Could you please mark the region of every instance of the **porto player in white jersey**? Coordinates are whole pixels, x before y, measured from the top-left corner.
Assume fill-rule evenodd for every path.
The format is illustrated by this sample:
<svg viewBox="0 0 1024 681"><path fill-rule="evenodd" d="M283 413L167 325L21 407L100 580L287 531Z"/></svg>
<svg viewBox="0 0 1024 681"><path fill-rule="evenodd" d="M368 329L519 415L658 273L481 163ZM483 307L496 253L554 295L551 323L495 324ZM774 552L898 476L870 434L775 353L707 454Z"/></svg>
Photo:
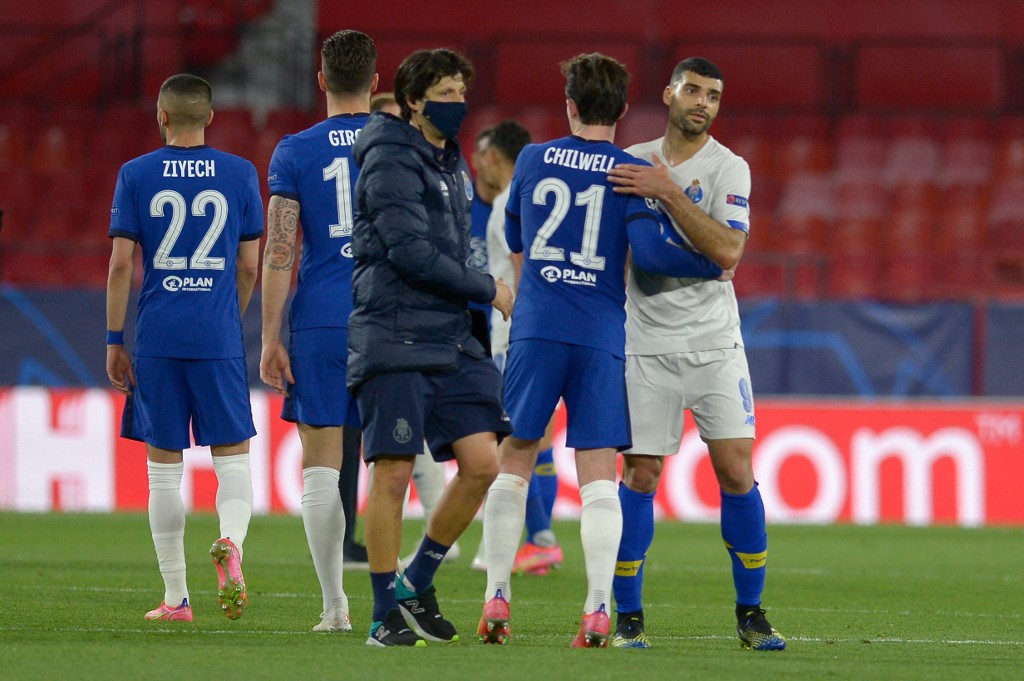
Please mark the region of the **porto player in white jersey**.
<svg viewBox="0 0 1024 681"><path fill-rule="evenodd" d="M252 162L205 146L205 128L213 119L210 84L194 75L171 76L161 87L156 118L167 146L123 164L116 184L109 233L113 242L107 292L107 372L113 386L126 395L121 436L146 442L148 458L150 526L165 586L164 603L145 615L148 620L192 621L186 581L183 541L185 514L180 494L184 450L192 444L211 446L218 487L216 505L222 534L210 550L218 570L220 603L229 619L240 618L247 599L241 568L243 545L251 515L252 495L249 461L249 440L255 433L251 414L241 319L256 281L263 221L257 174ZM134 357L130 357L123 346L123 331L131 285L134 250L141 247L144 275L138 303Z"/></svg>
<svg viewBox="0 0 1024 681"><path fill-rule="evenodd" d="M722 270L702 256L666 242L663 229L672 229L644 199L612 193L606 173L617 164L638 162L613 144L615 124L625 112L628 75L622 64L601 54L580 55L561 66L566 78L567 115L572 136L524 148L516 162L506 212L506 236L511 252L524 252L524 261L513 318L505 377L505 403L514 431L500 446L501 472L489 491L484 514L488 579L484 611L477 634L486 643L504 643L508 636L511 569L523 527L528 485L535 464L538 444L560 397L565 401L568 416L567 445L576 449L576 466L582 500L581 533L589 583L582 625L572 643L574 647L604 647L608 641L610 591L622 521L615 486L616 452L631 445L624 376L625 270L628 252L647 269L683 276L719 276Z"/></svg>
<svg viewBox="0 0 1024 681"><path fill-rule="evenodd" d="M624 526L614 585L619 620L613 644L620 647L648 648L641 597L644 560L654 534L653 500L665 457L677 453L682 435L684 410L690 408L702 439L706 441L721 493L721 533L732 562L736 599L737 635L743 645L756 650L784 650L786 641L768 622L760 603L765 581L767 549L764 508L752 471L752 445L755 432L754 406L734 290L731 282L667 277L650 272L638 264L630 269L627 308L627 379L634 446L623 455L623 480L619 490ZM707 133L718 112L724 81L721 71L705 58L690 58L678 63L662 96L670 114L665 136L627 150L655 166L621 165L610 171L620 193L657 199L685 241L729 271L736 269L749 233L750 174L748 165Z"/></svg>

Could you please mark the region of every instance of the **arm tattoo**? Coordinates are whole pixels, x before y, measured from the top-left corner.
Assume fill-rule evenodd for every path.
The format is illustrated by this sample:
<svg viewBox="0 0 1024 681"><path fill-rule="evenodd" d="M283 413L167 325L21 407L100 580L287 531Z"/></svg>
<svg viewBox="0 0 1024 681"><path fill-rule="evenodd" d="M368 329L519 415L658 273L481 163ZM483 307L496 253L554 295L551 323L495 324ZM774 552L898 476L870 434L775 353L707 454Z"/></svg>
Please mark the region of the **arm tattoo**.
<svg viewBox="0 0 1024 681"><path fill-rule="evenodd" d="M300 207L299 202L278 196L271 196L268 208L268 237L265 250L264 261L267 268L272 270L291 271L294 266Z"/></svg>

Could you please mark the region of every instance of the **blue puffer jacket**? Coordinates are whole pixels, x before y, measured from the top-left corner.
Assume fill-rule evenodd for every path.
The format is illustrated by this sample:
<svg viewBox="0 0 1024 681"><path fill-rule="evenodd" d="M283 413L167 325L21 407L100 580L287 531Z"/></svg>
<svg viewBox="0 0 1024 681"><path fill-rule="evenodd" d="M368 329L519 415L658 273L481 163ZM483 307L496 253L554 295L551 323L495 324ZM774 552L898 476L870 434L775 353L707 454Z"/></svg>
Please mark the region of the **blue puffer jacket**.
<svg viewBox="0 0 1024 681"><path fill-rule="evenodd" d="M361 172L355 190L355 218L351 243L355 262L353 277L353 309L349 322L349 357L347 383L354 392L365 379L382 373L413 370L441 370L455 367L459 351L481 358L486 356L481 344L472 337L467 301L490 303L497 291L493 277L465 266L469 248L472 184L467 165L454 141L443 150L434 147L408 122L384 113L374 114L360 134L353 151Z"/></svg>

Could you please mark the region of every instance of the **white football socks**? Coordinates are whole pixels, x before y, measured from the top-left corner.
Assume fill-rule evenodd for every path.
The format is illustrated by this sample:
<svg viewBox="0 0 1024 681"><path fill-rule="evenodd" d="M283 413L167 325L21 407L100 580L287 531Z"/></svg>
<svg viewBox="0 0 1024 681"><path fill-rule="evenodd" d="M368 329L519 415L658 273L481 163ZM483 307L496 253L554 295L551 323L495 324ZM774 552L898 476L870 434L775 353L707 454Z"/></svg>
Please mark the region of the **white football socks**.
<svg viewBox="0 0 1024 681"><path fill-rule="evenodd" d="M315 570L321 586L324 613L339 606L348 613L347 598L343 590L343 541L346 523L338 489L339 471L328 467L311 467L303 469L303 493L301 503L303 523Z"/></svg>
<svg viewBox="0 0 1024 681"><path fill-rule="evenodd" d="M616 562L622 531L622 513L615 482L608 480L598 480L583 486L580 490L582 504L580 532L588 581L588 594L584 609L584 613L593 613L603 604L607 613L611 614L610 597Z"/></svg>
<svg viewBox="0 0 1024 681"><path fill-rule="evenodd" d="M180 490L184 466L183 462L171 464L158 463L147 460L148 469L149 495L148 509L151 532L160 570L165 586L164 602L169 608L177 607L188 595L184 549L183 542L185 522L185 512Z"/></svg>
<svg viewBox="0 0 1024 681"><path fill-rule="evenodd" d="M510 581L512 568L525 523L526 504L529 482L521 477L505 473L500 473L490 488L484 508L484 534L485 556L487 568L487 584L484 601L491 600L499 588L505 600L511 601Z"/></svg>
<svg viewBox="0 0 1024 681"><path fill-rule="evenodd" d="M244 553L243 545L252 513L253 493L250 470L250 454L243 454L213 457L213 464L218 483L216 498L216 509L219 517L221 537L229 537L239 551L240 555Z"/></svg>
<svg viewBox="0 0 1024 681"><path fill-rule="evenodd" d="M424 511L424 518L428 520L444 491L446 483L444 465L434 460L429 451L415 457L412 480Z"/></svg>

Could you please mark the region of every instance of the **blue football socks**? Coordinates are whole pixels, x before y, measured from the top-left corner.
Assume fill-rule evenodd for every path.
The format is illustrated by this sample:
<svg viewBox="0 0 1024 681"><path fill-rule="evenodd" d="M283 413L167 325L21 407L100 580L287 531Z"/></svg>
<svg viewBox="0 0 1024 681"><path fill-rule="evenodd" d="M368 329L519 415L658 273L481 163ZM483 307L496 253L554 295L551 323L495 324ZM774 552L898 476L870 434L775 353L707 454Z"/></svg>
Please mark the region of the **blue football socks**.
<svg viewBox="0 0 1024 681"><path fill-rule="evenodd" d="M765 582L767 547L767 539L764 507L756 482L751 491L742 495L734 495L721 491L721 534L732 560L733 575L736 592L736 603L744 605L759 605Z"/></svg>
<svg viewBox="0 0 1024 681"><path fill-rule="evenodd" d="M554 464L553 453L553 448L548 448L538 453L537 460L530 483L528 491L525 525L527 532L527 540L532 543L536 543L534 539L536 534L551 529L551 519L558 488L558 481Z"/></svg>
<svg viewBox="0 0 1024 681"><path fill-rule="evenodd" d="M617 612L624 613L642 610L642 587L644 559L654 537L654 501L655 493L641 493L631 490L621 482L618 489L623 521L622 536L619 548L613 582L613 588Z"/></svg>

